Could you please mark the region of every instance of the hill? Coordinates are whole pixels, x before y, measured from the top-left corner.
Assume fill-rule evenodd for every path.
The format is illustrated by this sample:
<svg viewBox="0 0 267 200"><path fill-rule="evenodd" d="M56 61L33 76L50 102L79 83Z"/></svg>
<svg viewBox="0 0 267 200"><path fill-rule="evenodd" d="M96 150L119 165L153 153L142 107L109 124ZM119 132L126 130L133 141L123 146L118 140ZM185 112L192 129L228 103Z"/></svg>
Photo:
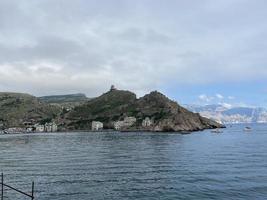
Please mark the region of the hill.
<svg viewBox="0 0 267 200"><path fill-rule="evenodd" d="M91 99L89 98L87 98L85 94L78 93L76 94L58 95L45 96L39 97L38 98L41 102L50 104L55 106L59 106L60 108L64 108L68 110L73 108L84 103L89 100Z"/></svg>
<svg viewBox="0 0 267 200"><path fill-rule="evenodd" d="M62 103L79 102L83 102L89 100L89 98L87 98L85 94L78 93L76 94L58 95L45 96L39 97L37 98L41 101L47 103L60 103L58 104Z"/></svg>
<svg viewBox="0 0 267 200"><path fill-rule="evenodd" d="M114 90L108 92L85 103L79 106L77 106L71 111L66 113L61 120L63 122L63 126L69 129L75 130L76 129L91 129L91 122L94 120L100 121L105 123L105 128L113 128L113 122L122 118L125 113L131 112L131 106L136 100L136 96L133 92L127 91Z"/></svg>
<svg viewBox="0 0 267 200"><path fill-rule="evenodd" d="M18 93L12 93L0 92L0 128L13 127L23 127L25 122L39 122L43 120L51 120L57 117L60 112L59 108L39 101L38 98L28 94Z"/></svg>
<svg viewBox="0 0 267 200"><path fill-rule="evenodd" d="M64 114L60 120L62 127L72 130L79 129L90 129L92 120L103 122L105 128L113 128L116 121L121 121L126 117L136 117L136 123L132 126L127 128L126 130L138 130L159 131L195 131L210 128L216 128L223 127L222 125L206 118L202 117L198 114L189 111L177 104L176 102L172 101L162 94L156 91L150 93L141 98L137 99L135 94L129 91L112 89L106 93L83 104ZM154 124L146 128L142 127L142 122L147 116Z"/></svg>

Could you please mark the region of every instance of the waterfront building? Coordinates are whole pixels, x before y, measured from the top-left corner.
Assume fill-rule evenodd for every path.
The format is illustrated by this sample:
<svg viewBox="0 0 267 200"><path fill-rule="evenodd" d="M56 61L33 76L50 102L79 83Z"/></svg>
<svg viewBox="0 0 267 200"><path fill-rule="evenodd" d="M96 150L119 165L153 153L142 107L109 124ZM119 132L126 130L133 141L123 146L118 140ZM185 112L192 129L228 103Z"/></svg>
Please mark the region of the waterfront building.
<svg viewBox="0 0 267 200"><path fill-rule="evenodd" d="M45 126L45 132L52 132L52 123L46 123Z"/></svg>
<svg viewBox="0 0 267 200"><path fill-rule="evenodd" d="M46 123L45 126L45 132L56 132L57 130L57 125L53 122L49 122L51 123Z"/></svg>
<svg viewBox="0 0 267 200"><path fill-rule="evenodd" d="M92 125L91 130L94 131L102 130L103 128L103 123L98 121L92 121Z"/></svg>
<svg viewBox="0 0 267 200"><path fill-rule="evenodd" d="M10 127L12 128L5 129L4 132L9 134L24 133L26 130L24 128L16 127Z"/></svg>
<svg viewBox="0 0 267 200"><path fill-rule="evenodd" d="M38 132L44 132L45 130L45 126L40 124L35 124L34 127L35 127L35 131Z"/></svg>
<svg viewBox="0 0 267 200"><path fill-rule="evenodd" d="M146 117L142 122L142 126L145 127L149 127L153 124L152 119L151 121L149 117Z"/></svg>
<svg viewBox="0 0 267 200"><path fill-rule="evenodd" d="M123 123L124 121L124 126L128 126L127 127L131 126L136 122L136 118L134 117L125 117Z"/></svg>
<svg viewBox="0 0 267 200"><path fill-rule="evenodd" d="M58 131L58 127L56 123L52 123L52 132L57 132Z"/></svg>
<svg viewBox="0 0 267 200"><path fill-rule="evenodd" d="M119 130L123 128L127 128L130 127L136 123L136 118L134 117L125 117L123 121L118 121L114 123L114 128L115 130Z"/></svg>
<svg viewBox="0 0 267 200"><path fill-rule="evenodd" d="M118 121L114 123L114 129L116 130L120 130L123 126L124 122L122 121Z"/></svg>

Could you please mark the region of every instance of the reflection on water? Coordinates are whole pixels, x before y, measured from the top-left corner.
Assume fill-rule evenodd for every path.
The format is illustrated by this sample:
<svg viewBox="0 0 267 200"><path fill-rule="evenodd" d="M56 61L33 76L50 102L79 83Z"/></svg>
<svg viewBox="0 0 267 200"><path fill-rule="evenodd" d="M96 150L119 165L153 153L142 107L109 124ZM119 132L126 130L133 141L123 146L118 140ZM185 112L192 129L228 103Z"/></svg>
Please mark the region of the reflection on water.
<svg viewBox="0 0 267 200"><path fill-rule="evenodd" d="M169 199L265 199L267 194L267 125L254 125L252 133L244 133L241 126L234 126L226 130L221 134L215 134L208 131L200 132L187 135L160 133L65 133L22 135L0 135L0 168L5 174L5 181L25 191L31 191L31 180L36 181L37 199L57 200L120 199ZM7 190L7 199L25 199L25 198Z"/></svg>

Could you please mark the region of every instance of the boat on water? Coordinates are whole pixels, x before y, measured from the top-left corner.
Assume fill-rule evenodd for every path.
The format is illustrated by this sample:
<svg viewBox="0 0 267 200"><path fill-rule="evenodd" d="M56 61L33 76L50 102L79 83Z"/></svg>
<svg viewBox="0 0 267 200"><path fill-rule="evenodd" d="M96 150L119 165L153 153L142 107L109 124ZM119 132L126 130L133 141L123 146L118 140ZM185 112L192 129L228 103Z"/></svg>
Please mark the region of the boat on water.
<svg viewBox="0 0 267 200"><path fill-rule="evenodd" d="M247 132L252 131L252 128L250 127L245 127L243 130Z"/></svg>
<svg viewBox="0 0 267 200"><path fill-rule="evenodd" d="M211 133L223 133L223 131L221 129L217 128L218 129L211 130Z"/></svg>

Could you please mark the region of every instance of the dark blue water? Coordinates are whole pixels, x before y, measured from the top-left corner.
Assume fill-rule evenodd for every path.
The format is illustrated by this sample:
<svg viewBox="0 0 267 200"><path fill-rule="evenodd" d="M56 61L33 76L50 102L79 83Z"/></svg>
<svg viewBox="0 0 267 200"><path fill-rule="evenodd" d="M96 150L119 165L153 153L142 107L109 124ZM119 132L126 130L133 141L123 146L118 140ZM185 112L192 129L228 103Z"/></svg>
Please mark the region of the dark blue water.
<svg viewBox="0 0 267 200"><path fill-rule="evenodd" d="M187 135L160 133L65 133L22 135L0 135L0 170L4 172L6 182L26 191L31 191L31 180L36 181L36 195L38 200L72 200L133 199L149 200L160 199L172 200L183 199L235 199L267 199L267 125L253 125L253 131L249 133L242 132L243 126L234 126L224 130L223 134L216 134L209 131L199 132ZM6 199L28 199L11 191L5 191Z"/></svg>

